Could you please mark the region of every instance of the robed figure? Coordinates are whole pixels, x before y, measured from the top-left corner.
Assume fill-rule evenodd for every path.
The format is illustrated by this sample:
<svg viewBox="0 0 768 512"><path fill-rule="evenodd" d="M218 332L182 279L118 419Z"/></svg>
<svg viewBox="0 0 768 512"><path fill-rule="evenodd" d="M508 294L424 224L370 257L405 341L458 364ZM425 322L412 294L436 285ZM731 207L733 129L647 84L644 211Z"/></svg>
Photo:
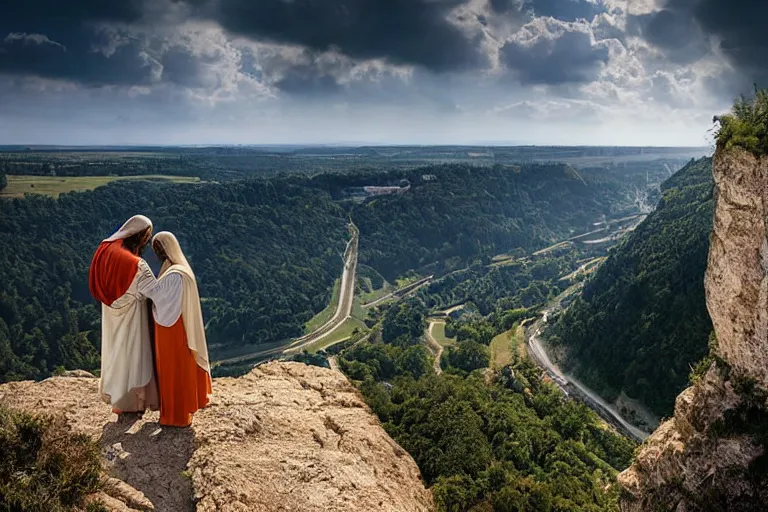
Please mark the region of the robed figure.
<svg viewBox="0 0 768 512"><path fill-rule="evenodd" d="M156 366L160 397L160 425L184 427L191 425L193 412L208 405L212 391L209 359L199 294L195 276L174 235L168 232L160 232L153 238L152 245L162 263L157 286L151 294L155 324L155 348Z"/></svg>
<svg viewBox="0 0 768 512"><path fill-rule="evenodd" d="M100 244L92 259L89 275L89 286L91 293L102 305L101 339L101 369L99 389L103 399L112 406L115 413L136 412L141 413L147 409L158 410L158 395L154 372L152 348L150 337L150 320L146 300L157 284L154 274L144 259L139 256L152 236L152 223L147 217L139 215L131 218L115 233Z"/></svg>

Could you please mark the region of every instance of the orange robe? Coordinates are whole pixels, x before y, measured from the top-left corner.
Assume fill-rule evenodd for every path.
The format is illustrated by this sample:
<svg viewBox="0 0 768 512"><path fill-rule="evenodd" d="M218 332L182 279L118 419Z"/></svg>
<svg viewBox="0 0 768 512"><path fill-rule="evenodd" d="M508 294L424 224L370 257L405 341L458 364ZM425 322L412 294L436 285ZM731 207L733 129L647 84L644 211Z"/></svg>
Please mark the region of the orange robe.
<svg viewBox="0 0 768 512"><path fill-rule="evenodd" d="M192 352L189 348L182 315L178 319L172 327L165 327L155 322L155 343L156 365L160 398L160 424L166 426L185 427L191 425L193 413L209 404L212 387L210 374L198 365Z"/></svg>

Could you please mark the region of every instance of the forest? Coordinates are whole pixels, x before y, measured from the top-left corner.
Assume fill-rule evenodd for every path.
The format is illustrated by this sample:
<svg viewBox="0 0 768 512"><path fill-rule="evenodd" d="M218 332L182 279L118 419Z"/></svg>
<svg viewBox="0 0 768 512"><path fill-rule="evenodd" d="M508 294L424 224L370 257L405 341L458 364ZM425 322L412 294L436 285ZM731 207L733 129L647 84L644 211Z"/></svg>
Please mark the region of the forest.
<svg viewBox="0 0 768 512"><path fill-rule="evenodd" d="M250 181L221 185L175 185L147 182L111 185L89 192L62 195L58 200L33 194L21 199L0 200L0 243L4 248L0 272L0 379L44 378L59 368L93 370L99 367L100 312L89 293L87 275L91 256L100 240L110 235L127 217L140 212L154 220L155 231L168 230L176 233L198 277L209 343L213 349L222 344L256 343L301 335L304 323L327 304L333 280L338 276L347 233L344 212L323 193L283 181Z"/></svg>
<svg viewBox="0 0 768 512"><path fill-rule="evenodd" d="M622 175L617 172L609 185L583 181L568 167L562 164L533 164L514 168L495 167L437 166L428 170L438 178L434 181L420 182L423 171L392 176L406 178L413 186L407 195L378 197L352 207L351 215L363 234L360 245L360 258L362 262L376 269L388 280L414 268L425 274L440 274L469 266L477 259L488 264L493 256L512 249L534 250L583 230L602 215L617 209L630 210L635 206L627 201Z"/></svg>
<svg viewBox="0 0 768 512"><path fill-rule="evenodd" d="M32 193L22 198L0 199L0 242L13 250L3 252L0 274L0 380L42 378L62 369L98 369L99 311L87 290L88 265L94 248L129 216L141 212L154 220L156 229L176 232L199 278L209 343L214 355L224 348L284 341L302 334L305 323L328 303L334 281L341 273L341 254L348 236L346 225L351 218L361 229L360 260L391 280L412 269L439 270L465 266L476 260L516 248L536 249L585 226L604 211L631 207L621 190L622 175L617 175L611 186L588 186L561 165L533 165L520 167L474 167L466 165L438 165L410 171L392 170L328 173L311 176L291 174L219 183L175 184L152 181L112 183L92 191L63 194L57 200ZM349 196L348 189L365 183L390 184L405 179L412 184L408 194L358 199ZM434 181L421 180L421 176L435 175Z"/></svg>
<svg viewBox="0 0 768 512"><path fill-rule="evenodd" d="M23 151L0 153L0 173L32 175L189 175L204 178L199 184L175 184L156 181L111 183L91 191L62 194L57 200L35 194L14 198L0 198L0 240L5 248L0 271L0 380L44 377L67 368L97 369L100 338L98 309L86 290L88 264L95 246L130 215L141 212L153 218L156 228L176 232L198 275L209 342L213 356L244 346L281 343L302 334L307 321L328 305L334 282L341 273L341 254L348 236L346 225L351 219L361 231L360 266L390 282L405 275L453 274L430 292L429 307L471 300L486 314L511 286L525 289L518 302L504 308L528 307L559 291L555 280L532 282L545 273L551 278L571 261L541 262L524 268L514 265L491 270L486 267L499 252L525 254L587 229L600 217L635 212L637 187L666 173L664 160L582 168L544 162L503 165L497 162L526 155L528 150L497 152L488 166L465 163L465 148L340 150L215 148L139 149L129 152ZM409 184L408 193L363 198L357 191L368 185L398 185ZM622 152L585 151L583 158L625 158ZM558 154L558 148L538 149L532 160ZM461 163L418 165L414 162L444 161L448 154ZM153 264L149 250L144 256Z"/></svg>
<svg viewBox="0 0 768 512"><path fill-rule="evenodd" d="M541 257L532 262L518 261L495 266L475 264L466 269L453 272L438 281L432 283L419 293L427 306L433 309L446 308L460 304L471 303L483 315L488 315L496 310L527 308L541 304L548 298L559 294L566 284L558 279L573 270L579 253L573 249L566 253L555 257Z"/></svg>
<svg viewBox="0 0 768 512"><path fill-rule="evenodd" d="M599 418L585 406L565 398L559 390L546 382L541 371L528 358L516 356L513 362L496 373L488 373L487 337L475 334L484 329L474 329L443 357L444 374L436 375L432 370L431 357L421 341L425 326L425 307L418 297L384 308L381 341L361 342L341 351L339 362L343 371L358 384L363 395L390 435L413 456L434 496L439 510L452 512L479 511L617 511L614 475L629 464L635 444L604 426ZM476 318L470 321L476 328L486 321ZM486 324L492 335L500 328ZM518 291L510 288L508 293L514 297Z"/></svg>
<svg viewBox="0 0 768 512"><path fill-rule="evenodd" d="M706 266L713 211L713 183L711 175L712 159L693 161L663 184L662 196L657 209L630 235L615 248L609 258L586 284L582 294L560 318L549 334L550 343L567 347L567 364L585 383L610 400L621 392L638 399L659 416L670 416L675 398L686 385L692 368L708 353L708 341L712 326L706 309L703 280Z"/></svg>

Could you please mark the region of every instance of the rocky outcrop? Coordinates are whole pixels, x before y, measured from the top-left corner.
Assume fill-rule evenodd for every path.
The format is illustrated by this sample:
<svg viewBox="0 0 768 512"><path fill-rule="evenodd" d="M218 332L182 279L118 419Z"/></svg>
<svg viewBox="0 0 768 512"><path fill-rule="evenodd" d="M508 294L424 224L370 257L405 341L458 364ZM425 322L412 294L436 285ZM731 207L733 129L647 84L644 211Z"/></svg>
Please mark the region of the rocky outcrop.
<svg viewBox="0 0 768 512"><path fill-rule="evenodd" d="M745 511L764 510L768 503L768 456L765 449L768 432L766 405L768 386L768 208L768 158L757 158L741 149L715 154L713 169L716 184L714 224L705 283L707 304L717 338L717 347L713 349L713 363L704 376L678 396L673 418L663 423L641 448L633 465L618 477L622 489L621 510L625 512L664 511L688 512L703 510Z"/></svg>
<svg viewBox="0 0 768 512"><path fill-rule="evenodd" d="M26 410L64 415L72 429L97 438L103 447L109 479L97 499L109 510L206 511L432 511L431 493L423 486L418 468L410 456L389 437L354 389L340 373L297 363L269 363L243 377L215 379L212 405L196 414L190 429L160 428L157 413L147 413L142 420L117 422L109 407L99 401L96 378L71 376L52 378L39 383L27 382L0 385L0 403Z"/></svg>

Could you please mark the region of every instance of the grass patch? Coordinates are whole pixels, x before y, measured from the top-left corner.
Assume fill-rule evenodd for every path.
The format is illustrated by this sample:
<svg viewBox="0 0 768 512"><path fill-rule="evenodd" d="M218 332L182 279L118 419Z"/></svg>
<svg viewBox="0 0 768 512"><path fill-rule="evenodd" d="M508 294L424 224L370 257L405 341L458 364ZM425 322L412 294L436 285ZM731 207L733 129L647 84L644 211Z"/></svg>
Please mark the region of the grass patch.
<svg viewBox="0 0 768 512"><path fill-rule="evenodd" d="M514 361L516 353L519 353L520 347L524 334L523 329L519 324L515 324L511 329L494 337L490 345L491 357L491 369L498 370L510 364Z"/></svg>
<svg viewBox="0 0 768 512"><path fill-rule="evenodd" d="M6 188L0 191L0 197L21 197L27 193L32 193L46 195L56 198L63 193L91 190L115 181L160 180L176 183L200 183L200 177L189 177L158 175L126 176L96 176L74 177L42 176L8 175L7 179L8 183Z"/></svg>
<svg viewBox="0 0 768 512"><path fill-rule="evenodd" d="M447 337L445 333L446 322L434 322L431 332L432 336L435 340L439 344L444 347L454 345L456 344L456 339Z"/></svg>
<svg viewBox="0 0 768 512"><path fill-rule="evenodd" d="M360 299L362 303L366 304L374 301L386 295L392 291L392 287L387 283L385 282L381 288L375 290L364 292L360 294Z"/></svg>
<svg viewBox="0 0 768 512"><path fill-rule="evenodd" d="M350 337L355 329L366 330L367 328L363 322L353 317L350 317L335 330L333 332L319 340L307 346L305 350L310 353L315 353L321 350L325 349Z"/></svg>
<svg viewBox="0 0 768 512"><path fill-rule="evenodd" d="M102 482L101 454L98 445L86 435L72 434L64 419L31 414L0 406L0 490L0 510L9 511L46 512L61 512L85 507L86 498L100 489Z"/></svg>
<svg viewBox="0 0 768 512"><path fill-rule="evenodd" d="M418 274L413 274L396 279L395 288L398 289L405 287L418 281L425 277Z"/></svg>
<svg viewBox="0 0 768 512"><path fill-rule="evenodd" d="M304 333L307 334L313 332L330 320L333 316L337 308L339 299L340 284L341 280L339 278L334 282L331 299L327 307L308 321L305 325Z"/></svg>

